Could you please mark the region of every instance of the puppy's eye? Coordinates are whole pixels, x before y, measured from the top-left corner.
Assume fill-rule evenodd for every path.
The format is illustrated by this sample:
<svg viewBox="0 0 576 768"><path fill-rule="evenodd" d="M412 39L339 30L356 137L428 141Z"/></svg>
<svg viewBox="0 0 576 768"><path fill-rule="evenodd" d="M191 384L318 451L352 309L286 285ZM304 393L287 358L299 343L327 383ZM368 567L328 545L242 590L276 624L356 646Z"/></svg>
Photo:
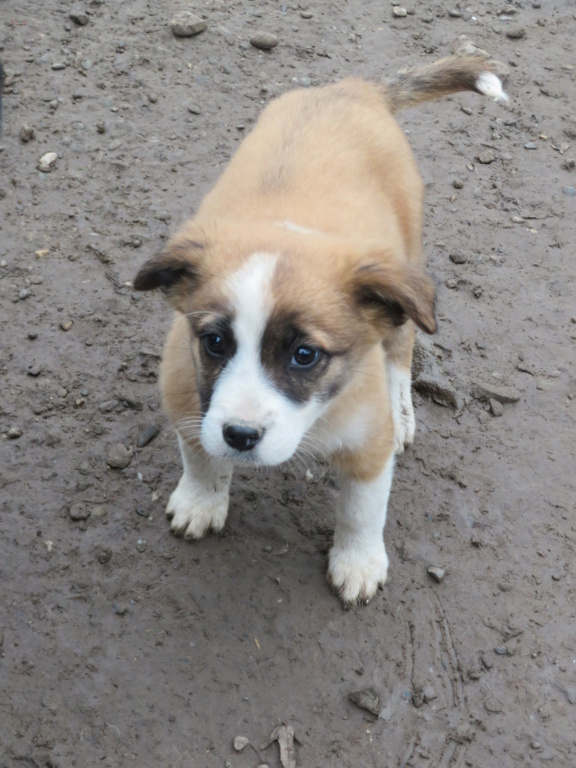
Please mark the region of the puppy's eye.
<svg viewBox="0 0 576 768"><path fill-rule="evenodd" d="M319 351L311 347L304 345L299 345L294 351L291 359L290 366L294 368L307 369L311 368L319 361L321 354Z"/></svg>
<svg viewBox="0 0 576 768"><path fill-rule="evenodd" d="M214 358L222 358L226 352L226 343L224 338L220 334L214 333L209 333L202 337L204 348L208 355Z"/></svg>

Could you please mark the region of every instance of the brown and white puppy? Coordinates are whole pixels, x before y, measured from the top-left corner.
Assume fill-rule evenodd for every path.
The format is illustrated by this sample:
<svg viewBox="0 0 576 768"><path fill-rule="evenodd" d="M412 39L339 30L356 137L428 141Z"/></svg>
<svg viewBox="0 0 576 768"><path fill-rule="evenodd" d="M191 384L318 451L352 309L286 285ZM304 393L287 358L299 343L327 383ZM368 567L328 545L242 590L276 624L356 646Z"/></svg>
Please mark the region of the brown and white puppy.
<svg viewBox="0 0 576 768"><path fill-rule="evenodd" d="M233 464L277 465L300 453L328 456L340 479L334 542L329 558L328 579L345 602L370 599L387 577L388 560L382 539L395 455L413 440L415 428L410 374L415 325L427 333L436 332L433 283L423 270L421 252L423 186L405 136L392 116L396 110L458 91L471 90L506 100L500 82L484 59L451 57L428 66L401 73L380 85L352 78L324 88L293 91L269 104L195 217L180 230L159 256L143 265L133 285L138 290L162 289L177 314L163 353L161 384L165 409L177 431L185 471L166 508L174 531L195 539L223 527L227 514Z"/></svg>

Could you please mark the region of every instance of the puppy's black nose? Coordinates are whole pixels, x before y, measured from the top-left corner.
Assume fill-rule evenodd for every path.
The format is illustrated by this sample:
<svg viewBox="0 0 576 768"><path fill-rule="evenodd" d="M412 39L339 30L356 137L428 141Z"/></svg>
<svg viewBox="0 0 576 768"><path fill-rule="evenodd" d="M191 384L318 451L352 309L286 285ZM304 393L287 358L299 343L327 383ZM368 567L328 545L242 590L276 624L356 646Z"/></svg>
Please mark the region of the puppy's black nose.
<svg viewBox="0 0 576 768"><path fill-rule="evenodd" d="M252 427L240 424L226 424L223 428L223 436L226 443L233 448L240 451L247 451L253 449L261 439L264 432Z"/></svg>

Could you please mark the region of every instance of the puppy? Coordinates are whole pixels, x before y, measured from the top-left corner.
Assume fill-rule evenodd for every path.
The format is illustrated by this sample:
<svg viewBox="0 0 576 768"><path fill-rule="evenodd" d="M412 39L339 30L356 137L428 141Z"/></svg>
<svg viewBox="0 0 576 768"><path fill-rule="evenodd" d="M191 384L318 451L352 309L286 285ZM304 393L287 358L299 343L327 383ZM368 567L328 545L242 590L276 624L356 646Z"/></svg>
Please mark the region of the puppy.
<svg viewBox="0 0 576 768"><path fill-rule="evenodd" d="M388 562L383 535L395 456L414 440L415 423L411 397L411 361L416 326L430 335L436 331L433 283L424 271L421 253L423 185L405 136L392 116L397 110L466 89L506 100L500 82L485 60L473 57L450 57L427 66L402 72L380 85L351 78L327 87L293 91L271 102L199 209L197 216L182 227L159 256L144 264L134 282L136 291L161 290L177 313L164 350L160 380L165 410L177 430L184 472L166 507L174 532L196 539L225 526L233 465L278 465L299 453L327 456L338 475L341 488L337 506L334 542L329 557L328 580L345 603L370 600L387 577Z"/></svg>

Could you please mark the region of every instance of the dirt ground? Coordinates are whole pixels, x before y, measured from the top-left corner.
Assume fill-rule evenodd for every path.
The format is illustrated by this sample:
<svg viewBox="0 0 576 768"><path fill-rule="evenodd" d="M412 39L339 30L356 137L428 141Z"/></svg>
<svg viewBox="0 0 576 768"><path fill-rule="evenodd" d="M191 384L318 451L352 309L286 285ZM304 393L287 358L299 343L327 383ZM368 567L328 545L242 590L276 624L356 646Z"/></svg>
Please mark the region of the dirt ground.
<svg viewBox="0 0 576 768"><path fill-rule="evenodd" d="M279 768L279 744L265 745L273 729L284 722L295 729L297 764L306 768L576 766L575 418L576 414L575 190L576 126L575 3L484 2L465 8L436 0L409 1L405 18L394 18L390 2L267 2L206 0L189 8L204 15L209 28L194 38L174 38L168 21L187 4L141 0L91 0L81 10L67 0L0 0L0 56L6 71L0 158L0 511L0 764L1 768L174 767ZM129 284L138 268L195 209L267 101L295 85L314 86L353 74L372 78L448 53L453 40L464 33L509 67L510 105L497 105L471 93L401 115L427 184L425 247L438 292L439 328L428 354L455 402L448 408L416 393L416 445L398 460L385 534L391 561L389 583L371 604L344 611L324 582L336 487L326 467L293 468L237 473L224 535L193 544L172 537L163 508L181 473L175 435L160 412L157 382L159 354L171 315L159 296L135 295ZM380 694L379 717L349 701L350 692L372 687ZM266 53L250 46L249 39L258 30L275 33L280 45ZM108 468L120 443L133 453L127 468ZM47 151L59 155L49 174L36 168ZM432 563L447 570L440 584L426 573ZM232 744L239 734L251 742L241 753ZM479 384L494 390L491 403L482 398Z"/></svg>

